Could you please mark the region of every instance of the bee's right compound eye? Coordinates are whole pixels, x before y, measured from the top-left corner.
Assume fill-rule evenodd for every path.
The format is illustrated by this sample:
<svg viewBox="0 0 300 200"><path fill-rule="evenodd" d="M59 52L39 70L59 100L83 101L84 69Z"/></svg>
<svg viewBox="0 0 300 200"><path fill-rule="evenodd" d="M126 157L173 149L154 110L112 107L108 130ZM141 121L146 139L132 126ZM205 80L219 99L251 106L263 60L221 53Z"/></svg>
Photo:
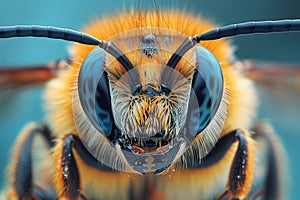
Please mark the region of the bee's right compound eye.
<svg viewBox="0 0 300 200"><path fill-rule="evenodd" d="M221 101L223 96L223 90L224 84L222 72L221 68L218 61L212 53L204 47L198 45L195 47L196 63L196 68L192 83L192 87L189 104L188 112L186 120L186 127L189 133L190 134L195 136L205 129L210 123L214 118L220 106Z"/></svg>
<svg viewBox="0 0 300 200"><path fill-rule="evenodd" d="M215 145L219 137L225 120L226 110L226 105L223 94L224 86L223 76L221 68L218 61L210 51L200 45L196 45L193 49L196 57L196 64L188 106L185 125L185 137L189 143L193 143L195 141L199 142L197 146L199 150L196 156L200 159L206 156Z"/></svg>

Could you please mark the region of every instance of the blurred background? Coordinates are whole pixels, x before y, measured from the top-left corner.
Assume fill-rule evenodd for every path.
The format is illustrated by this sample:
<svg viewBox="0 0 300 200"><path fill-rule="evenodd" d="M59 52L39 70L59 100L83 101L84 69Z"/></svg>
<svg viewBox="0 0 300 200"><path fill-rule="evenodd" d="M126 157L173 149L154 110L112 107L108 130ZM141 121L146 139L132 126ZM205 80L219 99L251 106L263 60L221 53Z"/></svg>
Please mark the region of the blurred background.
<svg viewBox="0 0 300 200"><path fill-rule="evenodd" d="M64 27L80 30L87 22L101 16L123 11L124 6L130 8L135 1L114 0L106 1L93 0L87 1L73 0L71 4L70 1L41 1L1 0L0 13L0 25L34 24ZM298 143L300 136L298 124L300 109L300 90L290 85L275 87L257 84L261 102L259 109L259 117L266 118L273 124L288 152L291 181L289 188L289 199L299 199L299 195L300 165L299 155L300 149ZM188 12L208 18L221 25L254 20L267 20L300 18L300 0L262 0L242 1L234 0L220 1L190 0L183 3L171 1L161 4L159 0L155 3L160 7L166 8L171 5L175 7L185 8ZM5 185L5 167L10 156L10 149L16 136L23 126L31 121L41 121L44 117L42 95L44 86L33 86L14 91L0 91L0 191ZM232 39L237 49L236 55L242 59L251 59L278 62L300 63L299 49L300 43L300 33L281 33L281 34L241 36ZM68 56L67 49L71 43L49 39L16 38L0 40L0 66L38 64ZM141 0L140 5L145 8L154 6L152 1Z"/></svg>

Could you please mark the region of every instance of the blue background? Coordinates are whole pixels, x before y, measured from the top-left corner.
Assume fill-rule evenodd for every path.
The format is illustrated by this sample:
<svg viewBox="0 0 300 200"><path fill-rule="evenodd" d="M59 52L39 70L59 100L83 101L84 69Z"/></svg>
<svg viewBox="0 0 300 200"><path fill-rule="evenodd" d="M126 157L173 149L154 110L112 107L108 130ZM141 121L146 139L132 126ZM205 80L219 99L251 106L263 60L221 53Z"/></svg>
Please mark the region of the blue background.
<svg viewBox="0 0 300 200"><path fill-rule="evenodd" d="M79 30L89 21L103 15L122 11L124 6L130 7L131 1L101 1L97 0L87 1L74 0L70 1L36 1L30 0L24 1L0 0L0 25L34 24L73 28ZM300 89L289 87L270 87L258 85L261 102L259 110L259 116L267 118L271 121L287 149L289 161L291 182L289 187L290 199L299 199L300 165L299 156L300 149L298 144L300 140L300 133L298 128ZM295 0L264 0L240 1L236 0L218 1L206 1L196 0L194 1L186 1L183 6L179 3L170 2L161 6L175 5L175 7L184 7L190 12L204 16L220 24L227 24L245 21L296 18L300 18L300 2ZM0 190L5 185L4 170L8 161L10 149L17 134L24 125L31 121L41 121L44 117L42 97L43 86L37 86L15 91L0 91ZM300 38L300 33L285 33L281 34L246 36L237 37L232 40L237 47L237 57L280 62L300 62L299 52ZM67 56L68 42L47 39L15 38L0 40L0 65L37 64ZM140 1L143 7L151 6L153 1Z"/></svg>

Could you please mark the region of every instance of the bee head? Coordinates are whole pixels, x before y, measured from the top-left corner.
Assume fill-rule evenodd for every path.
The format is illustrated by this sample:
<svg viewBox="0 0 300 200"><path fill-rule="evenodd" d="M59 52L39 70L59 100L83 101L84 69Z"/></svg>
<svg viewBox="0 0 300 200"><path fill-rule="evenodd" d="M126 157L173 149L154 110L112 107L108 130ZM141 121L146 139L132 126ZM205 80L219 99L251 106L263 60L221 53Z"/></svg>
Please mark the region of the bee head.
<svg viewBox="0 0 300 200"><path fill-rule="evenodd" d="M193 37L188 37L170 29L144 27L138 23L138 29L120 33L113 37L107 42L74 30L45 26L25 25L0 27L0 38L21 37L29 36L61 39L86 44L99 46L88 54L81 65L78 75L77 68L73 70L77 76L74 84L73 101L73 117L78 134L89 152L103 164L120 171L144 173L149 171L158 173L164 171L179 162L185 160L185 154L190 163L200 161L211 149L216 143L225 120L227 108L228 95L225 95L222 72L219 63L212 53L197 43L201 41L218 39L243 34L294 31L299 31L300 20L288 20L249 22L229 25L209 31ZM160 23L171 23L165 27L177 29L186 33L190 21L180 21L188 16L175 14L177 20L155 20L151 16L147 18L153 27L160 27ZM53 108L57 106L62 109L68 108L68 104L58 98L52 102ZM127 21L127 26L136 28L135 17L133 21ZM61 122L61 114L53 114L54 118ZM108 23L115 27L115 20ZM69 121L73 126L73 121L67 116ZM56 94L61 93L65 94L63 89ZM118 21L117 30L121 27Z"/></svg>
<svg viewBox="0 0 300 200"><path fill-rule="evenodd" d="M223 93L223 79L220 67L215 57L207 50L199 45L195 45L189 38L174 31L157 28L145 28L118 34L108 41L112 42L103 49L97 48L90 53L82 64L78 78L78 99L73 101L81 104L82 111L75 111L74 116L79 135L89 151L101 162L117 170L143 173L148 172L160 172L165 170L185 152L196 139L204 141L202 146L206 151L214 145L220 132L216 128L215 116L219 109ZM216 132L205 130L211 123ZM84 120L88 120L91 125L87 129Z"/></svg>

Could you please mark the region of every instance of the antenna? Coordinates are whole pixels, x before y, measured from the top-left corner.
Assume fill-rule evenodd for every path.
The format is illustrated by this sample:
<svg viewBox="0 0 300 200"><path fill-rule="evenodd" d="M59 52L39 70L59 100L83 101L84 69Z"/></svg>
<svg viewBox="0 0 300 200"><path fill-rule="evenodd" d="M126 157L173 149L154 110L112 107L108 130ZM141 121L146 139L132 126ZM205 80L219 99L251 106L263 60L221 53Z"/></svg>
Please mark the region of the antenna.
<svg viewBox="0 0 300 200"><path fill-rule="evenodd" d="M87 34L73 30L64 28L60 28L49 26L27 25L17 25L15 26L4 26L0 27L0 38L21 37L30 37L28 36L37 37L44 37L58 39L66 40L70 41L77 42L84 44L93 45L99 45L101 41Z"/></svg>
<svg viewBox="0 0 300 200"><path fill-rule="evenodd" d="M113 44L111 42L107 42L102 40L99 40L87 34L70 29L54 27L50 26L26 25L18 25L14 26L6 26L0 27L0 38L21 37L43 37L71 41L89 45L99 45L99 47L103 49L107 52L113 55L124 67L128 71L133 68L133 66L126 56Z"/></svg>
<svg viewBox="0 0 300 200"><path fill-rule="evenodd" d="M262 33L281 32L296 31L300 31L300 19L295 19L291 20L284 20L268 21L252 22L248 22L229 25L209 31L203 34L196 36L193 37L194 40L198 42L205 40L213 40L222 38L227 37L244 34Z"/></svg>
<svg viewBox="0 0 300 200"><path fill-rule="evenodd" d="M300 19L295 19L293 20L281 20L271 21L249 22L241 23L229 25L209 31L199 35L193 37L189 37L182 43L171 57L168 62L168 66L175 68L182 56L189 50L198 43L205 40L214 40L222 38L227 37L244 34L265 33L277 32L300 31Z"/></svg>

